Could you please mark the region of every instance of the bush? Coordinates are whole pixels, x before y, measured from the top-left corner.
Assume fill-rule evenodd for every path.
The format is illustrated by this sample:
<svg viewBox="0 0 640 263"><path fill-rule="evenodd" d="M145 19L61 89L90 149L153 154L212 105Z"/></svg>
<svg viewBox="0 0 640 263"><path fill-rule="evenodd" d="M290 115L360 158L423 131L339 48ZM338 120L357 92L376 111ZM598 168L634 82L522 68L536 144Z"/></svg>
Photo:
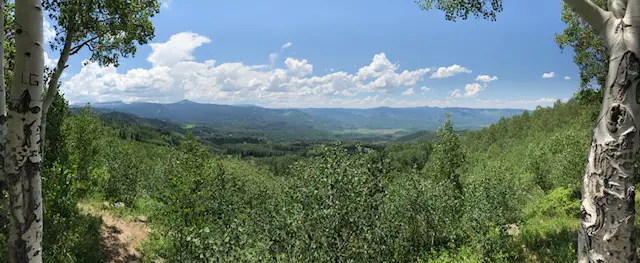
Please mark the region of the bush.
<svg viewBox="0 0 640 263"><path fill-rule="evenodd" d="M106 180L104 189L106 197L111 200L125 203L128 206L132 205L138 195L139 191L140 178L143 178L142 173L148 173L149 169L146 163L147 159L144 155L145 150L129 141L121 141L109 143L107 148L105 169L108 175L108 179Z"/></svg>
<svg viewBox="0 0 640 263"><path fill-rule="evenodd" d="M271 197L260 188L265 189L263 185L254 185L251 178L242 178L236 169L229 169L226 163L213 158L191 137L183 142L180 153L173 159L167 172L168 186L159 196L164 206L160 215L161 223L164 228L164 251L159 255L171 262L192 262L204 259L208 260L230 262L250 262L262 258L268 258L269 241L267 236L263 234L260 222L270 214L259 214L267 209ZM161 240L157 236L154 240Z"/></svg>
<svg viewBox="0 0 640 263"><path fill-rule="evenodd" d="M383 169L369 162L366 155L361 153L350 156L340 147L328 147L323 149L322 156L301 161L294 165L290 173L292 180L291 191L296 210L294 229L299 233L295 245L294 255L301 261L326 262L380 262L383 255L380 244L382 233L379 224L379 220L382 214L382 203L384 192L381 182Z"/></svg>
<svg viewBox="0 0 640 263"><path fill-rule="evenodd" d="M524 212L524 221L521 227L521 234L519 238L528 256L538 261L567 262L574 261L577 253L577 233L579 224L580 200L580 193L579 188L575 187L569 188L557 188L548 194L536 198L525 207Z"/></svg>
<svg viewBox="0 0 640 263"><path fill-rule="evenodd" d="M445 182L440 182L428 177L423 173L415 170L411 172L395 175L393 180L389 185L384 204L384 229L387 245L391 249L395 261L404 262L415 260L421 256L427 251L439 251L447 248L458 240L461 233L459 225L459 209L454 209L462 205L453 193L455 189Z"/></svg>

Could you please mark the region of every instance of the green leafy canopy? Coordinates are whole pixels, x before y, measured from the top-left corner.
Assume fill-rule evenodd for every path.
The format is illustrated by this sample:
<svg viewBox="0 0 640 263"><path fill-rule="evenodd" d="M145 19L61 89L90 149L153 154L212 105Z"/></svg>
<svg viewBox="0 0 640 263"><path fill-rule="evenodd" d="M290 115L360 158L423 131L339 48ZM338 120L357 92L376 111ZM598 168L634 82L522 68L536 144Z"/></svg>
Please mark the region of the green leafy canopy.
<svg viewBox="0 0 640 263"><path fill-rule="evenodd" d="M485 19L495 21L497 13L503 11L502 0L416 0L416 3L424 10L438 9L444 12L447 20L454 21L458 18L465 20L470 15L477 17L481 16Z"/></svg>
<svg viewBox="0 0 640 263"><path fill-rule="evenodd" d="M51 48L55 50L61 50L68 38L71 43L70 56L76 53L86 46L92 52L89 61L96 62L102 65L111 65L118 66L119 57L128 57L134 55L136 51L136 42L140 45L147 44L154 36L154 27L149 19L159 12L160 5L157 0L143 1L121 0L43 0L43 6L50 19L54 21L54 28L56 32L56 37L51 43Z"/></svg>

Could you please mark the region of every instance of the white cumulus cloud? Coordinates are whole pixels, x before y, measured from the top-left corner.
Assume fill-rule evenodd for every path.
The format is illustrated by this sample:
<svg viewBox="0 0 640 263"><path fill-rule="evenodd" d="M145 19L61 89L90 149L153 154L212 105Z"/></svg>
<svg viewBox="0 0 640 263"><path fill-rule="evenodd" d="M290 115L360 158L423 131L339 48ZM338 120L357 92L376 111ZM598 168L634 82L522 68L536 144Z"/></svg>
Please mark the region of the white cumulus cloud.
<svg viewBox="0 0 640 263"><path fill-rule="evenodd" d="M565 76L564 79L567 80L571 80L571 77L567 76Z"/></svg>
<svg viewBox="0 0 640 263"><path fill-rule="evenodd" d="M198 47L211 41L209 38L190 32L184 32L172 35L167 42L161 43L151 43L149 44L152 50L152 54L146 59L155 66L171 66L182 61L186 61L194 59L192 52Z"/></svg>
<svg viewBox="0 0 640 263"><path fill-rule="evenodd" d="M312 73L313 67L306 59L300 60L293 59L288 57L285 61L285 65L287 66L288 72L294 76L299 78L303 77Z"/></svg>
<svg viewBox="0 0 640 263"><path fill-rule="evenodd" d="M550 78L554 78L555 76L555 72L551 72L547 73L543 73L542 78L546 79Z"/></svg>
<svg viewBox="0 0 640 263"><path fill-rule="evenodd" d="M498 77L496 76L483 75L479 75L476 77L476 81L488 83L488 82L492 82L498 80Z"/></svg>
<svg viewBox="0 0 640 263"><path fill-rule="evenodd" d="M47 19L43 19L43 31L45 43L48 43L53 40L56 36L56 31Z"/></svg>
<svg viewBox="0 0 640 263"><path fill-rule="evenodd" d="M447 67L442 67L438 68L436 72L434 72L431 76L432 79L444 78L448 78L461 73L471 73L472 71L468 69L457 64Z"/></svg>
<svg viewBox="0 0 640 263"><path fill-rule="evenodd" d="M424 75L431 70L428 68L424 68L412 71L405 70L400 73L397 72L399 65L390 62L384 53L375 54L371 63L370 64L359 69L356 75L356 80L361 83L371 81L362 87L363 90L386 90L398 87L415 85L419 81L423 80Z"/></svg>
<svg viewBox="0 0 640 263"><path fill-rule="evenodd" d="M468 97L477 95L480 91L484 89L484 88L481 84L477 83L473 83L471 84L466 84L465 87L465 96Z"/></svg>
<svg viewBox="0 0 640 263"><path fill-rule="evenodd" d="M231 104L245 102L266 106L293 106L297 105L316 106L348 106L415 105L411 102L378 96L380 94L408 88L423 80L429 69L401 70L398 65L390 62L384 53L375 54L370 64L359 69L352 73L340 71L314 75L313 66L307 59L288 58L281 64L276 67L265 65L249 65L242 63L218 63L214 60L194 61L193 53L196 48L211 41L207 37L184 31L173 36L163 43L154 43L148 61L152 62L152 68L138 68L120 72L112 66L102 67L95 63L89 63L81 68L80 72L64 80L62 89L71 103L80 102L98 102L120 100L127 102L140 101L173 102L183 99L189 99L201 102ZM366 97L361 92L374 93Z"/></svg>
<svg viewBox="0 0 640 263"><path fill-rule="evenodd" d="M408 89L400 95L405 96L409 96L415 94L415 92L413 88L410 88Z"/></svg>
<svg viewBox="0 0 640 263"><path fill-rule="evenodd" d="M55 67L58 60L58 58L53 58L55 59L50 58L49 54L46 52L44 52L44 56L45 66L50 67L48 68L53 69Z"/></svg>
<svg viewBox="0 0 640 263"><path fill-rule="evenodd" d="M452 90L449 94L449 96L452 98L458 98L462 96L462 94L460 90L459 89L456 89Z"/></svg>
<svg viewBox="0 0 640 263"><path fill-rule="evenodd" d="M420 88L422 89L420 90L427 91L432 90L426 86L424 86Z"/></svg>

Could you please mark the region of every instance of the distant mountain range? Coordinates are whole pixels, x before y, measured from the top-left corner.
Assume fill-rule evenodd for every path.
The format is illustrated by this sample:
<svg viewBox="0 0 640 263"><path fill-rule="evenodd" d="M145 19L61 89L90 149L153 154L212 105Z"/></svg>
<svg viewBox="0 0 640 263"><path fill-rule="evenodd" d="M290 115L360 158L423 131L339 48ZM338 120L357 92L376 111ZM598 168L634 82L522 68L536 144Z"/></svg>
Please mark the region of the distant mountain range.
<svg viewBox="0 0 640 263"><path fill-rule="evenodd" d="M166 104L145 102L125 103L120 101L99 103L91 103L92 107L101 112L118 111L143 117L157 119L182 124L189 124L216 127L232 127L253 130L283 130L287 129L329 132L351 130L389 130L394 129L412 132L423 130L430 131L436 130L445 119L445 113L450 113L455 127L460 130L467 129L476 129L487 126L498 121L502 117L508 117L522 113L524 109L488 109L424 107L400 108L381 107L369 109L326 108L300 108L278 109L265 108L253 105L226 105L197 103L187 100ZM85 105L76 104L71 107L81 107Z"/></svg>

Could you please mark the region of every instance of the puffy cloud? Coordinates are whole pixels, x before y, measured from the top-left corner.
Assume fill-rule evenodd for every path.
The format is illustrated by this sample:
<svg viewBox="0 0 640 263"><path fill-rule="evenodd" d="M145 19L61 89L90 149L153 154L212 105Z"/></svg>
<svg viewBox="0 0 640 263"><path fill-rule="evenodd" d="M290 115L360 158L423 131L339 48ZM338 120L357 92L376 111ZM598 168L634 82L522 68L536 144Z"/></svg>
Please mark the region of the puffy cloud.
<svg viewBox="0 0 640 263"><path fill-rule="evenodd" d="M410 71L406 70L399 74L394 71L393 72L389 72L374 79L374 80L363 86L362 90L375 91L387 91L394 88L406 86L411 86L422 80L424 75L428 72L428 69L419 69L414 71Z"/></svg>
<svg viewBox="0 0 640 263"><path fill-rule="evenodd" d="M571 77L567 76L565 76L564 79L567 80L571 80Z"/></svg>
<svg viewBox="0 0 640 263"><path fill-rule="evenodd" d="M448 78L461 73L471 73L472 71L468 69L457 64L447 67L442 67L438 68L436 72L434 72L431 76L432 79L444 78Z"/></svg>
<svg viewBox="0 0 640 263"><path fill-rule="evenodd" d="M354 73L339 71L313 76L313 65L305 59L286 58L283 67L271 67L267 65L247 65L243 63L226 63L218 64L214 59L201 62L193 61L193 51L198 47L209 42L209 38L193 33L185 32L176 34L163 43L154 43L148 61L152 62L152 67L147 69L132 69L125 72L119 72L112 66L102 67L94 63L89 63L81 68L79 73L66 79L62 88L71 103L88 101L95 102L114 100L172 102L183 99L190 99L196 101L229 104L243 102L249 102L260 105L281 105L302 102L312 105L339 105L365 99L361 92L380 93L393 91L411 86L422 80L429 69L404 70L400 73L399 66L390 62L383 53L376 54L370 64L361 68ZM369 98L370 103L375 98L376 105L384 105L390 101L374 96Z"/></svg>
<svg viewBox="0 0 640 263"><path fill-rule="evenodd" d="M496 76L483 75L479 75L476 77L476 81L488 83L488 82L492 82L498 80L498 77Z"/></svg>
<svg viewBox="0 0 640 263"><path fill-rule="evenodd" d="M405 96L409 96L415 94L415 92L413 88L410 88L408 89L400 95Z"/></svg>
<svg viewBox="0 0 640 263"><path fill-rule="evenodd" d="M198 47L211 41L209 38L195 33L187 32L183 32L171 36L167 42L161 43L151 43L149 44L152 50L152 54L146 59L155 66L171 66L182 61L186 61L194 59L192 52Z"/></svg>
<svg viewBox="0 0 640 263"><path fill-rule="evenodd" d="M550 78L554 78L555 76L555 72L551 72L547 73L543 73L542 78L546 79Z"/></svg>
<svg viewBox="0 0 640 263"><path fill-rule="evenodd" d="M285 61L285 66L286 64L288 71L286 71L296 77L300 78L310 74L312 73L313 67L306 59L300 60L293 59L288 57Z"/></svg>
<svg viewBox="0 0 640 263"><path fill-rule="evenodd" d="M45 43L48 43L53 40L56 36L56 31L47 19L43 19L43 31Z"/></svg>
<svg viewBox="0 0 640 263"><path fill-rule="evenodd" d="M45 66L50 67L48 68L53 69L55 66L58 60L58 58L53 58L55 59L50 58L48 52L44 52L44 56Z"/></svg>
<svg viewBox="0 0 640 263"><path fill-rule="evenodd" d="M398 65L394 64L389 61L384 53L374 55L372 62L370 64L359 69L357 74L359 80L365 80L379 77L389 72L394 72L398 69Z"/></svg>
<svg viewBox="0 0 640 263"><path fill-rule="evenodd" d="M356 75L357 81L362 82L371 81L362 87L363 90L380 90L385 91L396 87L409 86L415 85L419 81L423 80L424 75L431 70L428 68L424 68L413 71L404 70L404 71L398 74L397 72L399 65L390 62L384 53L375 54L371 63L370 64L359 69Z"/></svg>
<svg viewBox="0 0 640 263"><path fill-rule="evenodd" d="M421 87L422 92L423 91L427 91L432 90L426 86L422 86L424 87Z"/></svg>
<svg viewBox="0 0 640 263"><path fill-rule="evenodd" d="M96 63L89 62L82 68L80 72L72 77L63 84L63 90L77 101L108 101L115 100L134 101L138 98L142 98L150 100L165 96L169 96L175 80L170 76L169 67L155 67L149 70L141 69L133 69L124 74L118 74L114 66L101 67Z"/></svg>
<svg viewBox="0 0 640 263"><path fill-rule="evenodd" d="M271 67L275 66L275 64L279 56L279 54L277 53L270 53L269 56L269 62Z"/></svg>
<svg viewBox="0 0 640 263"><path fill-rule="evenodd" d="M477 95L478 93L479 92L485 88L480 84L478 83L471 83L473 84L469 84L465 85L465 96L468 97Z"/></svg>
<svg viewBox="0 0 640 263"><path fill-rule="evenodd" d="M460 90L459 89L456 89L452 90L449 94L449 96L452 98L458 98L462 96L462 94Z"/></svg>

